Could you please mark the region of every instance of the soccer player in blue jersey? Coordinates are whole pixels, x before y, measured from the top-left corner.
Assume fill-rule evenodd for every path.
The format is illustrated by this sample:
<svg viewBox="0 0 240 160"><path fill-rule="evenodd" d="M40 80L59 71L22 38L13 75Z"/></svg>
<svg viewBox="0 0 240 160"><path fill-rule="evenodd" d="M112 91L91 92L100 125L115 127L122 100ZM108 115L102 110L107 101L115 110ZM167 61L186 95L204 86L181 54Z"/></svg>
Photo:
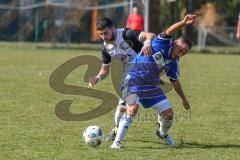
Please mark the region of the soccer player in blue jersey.
<svg viewBox="0 0 240 160"><path fill-rule="evenodd" d="M123 63L123 66L140 52L142 52L147 55L151 54L150 40L154 38L155 34L148 32L144 32L133 30L126 28L116 28L111 20L107 18L103 18L98 21L96 26L100 36L103 41L102 52L102 66L97 76L92 77L89 81L88 87L91 88L109 75L112 59L117 59ZM126 106L125 101L119 98L119 103L116 110L114 118L115 126L107 136L106 140L112 141L115 139L117 127L122 116L126 110Z"/></svg>
<svg viewBox="0 0 240 160"><path fill-rule="evenodd" d="M172 137L167 134L168 131L172 125L173 121L173 111L171 106L166 96L161 89L159 85L161 81L158 75L164 70L166 71L166 75L170 80L175 90L182 100L183 106L188 110L190 109L190 105L182 89L179 79L179 58L186 54L188 52L192 45L191 41L184 37L181 37L172 42L172 36L174 32L189 24L193 23L193 22L196 17L196 15L189 14L184 17L184 19L174 24L165 30L167 31L160 34L154 39L151 42L152 51L152 55L148 56L142 54L138 54L128 65L127 72L122 88L122 98L126 100L127 106L128 104L126 113L122 116L117 132L116 138L110 148L117 149L121 148L121 141L125 136L135 115L136 115L139 107L141 105L145 108L151 108L155 109L159 116L158 118L159 126L156 133L159 138L164 140L167 144L171 146L175 146L175 143Z"/></svg>

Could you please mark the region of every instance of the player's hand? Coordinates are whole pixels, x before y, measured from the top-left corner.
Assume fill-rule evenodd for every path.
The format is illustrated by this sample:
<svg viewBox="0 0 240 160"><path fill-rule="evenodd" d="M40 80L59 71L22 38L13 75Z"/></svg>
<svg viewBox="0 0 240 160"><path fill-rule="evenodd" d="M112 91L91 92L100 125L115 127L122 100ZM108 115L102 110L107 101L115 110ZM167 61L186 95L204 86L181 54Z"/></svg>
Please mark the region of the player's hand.
<svg viewBox="0 0 240 160"><path fill-rule="evenodd" d="M160 85L164 85L165 84L163 80L160 80Z"/></svg>
<svg viewBox="0 0 240 160"><path fill-rule="evenodd" d="M94 84L95 86L99 80L97 77L93 77L91 78L90 78L88 86L88 88L93 88Z"/></svg>
<svg viewBox="0 0 240 160"><path fill-rule="evenodd" d="M150 41L146 41L145 40L144 45L141 50L141 53L147 56L150 56L152 54L152 50L151 46Z"/></svg>
<svg viewBox="0 0 240 160"><path fill-rule="evenodd" d="M188 100L187 99L183 99L182 103L186 110L189 110L190 109L190 105Z"/></svg>
<svg viewBox="0 0 240 160"><path fill-rule="evenodd" d="M194 19L195 21L196 15L194 14L188 14L184 17L183 21L185 25L187 25L193 23Z"/></svg>

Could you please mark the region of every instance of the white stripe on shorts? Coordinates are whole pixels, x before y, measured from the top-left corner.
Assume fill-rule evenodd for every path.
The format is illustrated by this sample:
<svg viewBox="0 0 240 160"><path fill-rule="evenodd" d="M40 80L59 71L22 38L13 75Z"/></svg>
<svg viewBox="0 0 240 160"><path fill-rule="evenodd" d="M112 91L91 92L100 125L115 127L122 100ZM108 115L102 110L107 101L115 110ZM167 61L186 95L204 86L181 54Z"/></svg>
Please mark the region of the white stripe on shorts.
<svg viewBox="0 0 240 160"><path fill-rule="evenodd" d="M157 103L150 107L157 111L157 113L161 113L166 110L171 108L170 101L169 103L168 99L165 99Z"/></svg>

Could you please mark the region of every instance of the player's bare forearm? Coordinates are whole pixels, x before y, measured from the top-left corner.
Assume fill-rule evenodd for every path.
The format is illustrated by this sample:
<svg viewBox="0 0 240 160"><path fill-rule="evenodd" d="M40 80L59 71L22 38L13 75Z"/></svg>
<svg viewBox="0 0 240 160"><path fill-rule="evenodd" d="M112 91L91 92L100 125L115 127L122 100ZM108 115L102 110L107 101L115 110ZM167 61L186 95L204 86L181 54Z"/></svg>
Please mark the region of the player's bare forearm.
<svg viewBox="0 0 240 160"><path fill-rule="evenodd" d="M88 86L88 88L91 88L95 85L101 80L107 77L109 73L110 69L110 65L102 65L102 67L99 72L97 76L90 78Z"/></svg>
<svg viewBox="0 0 240 160"><path fill-rule="evenodd" d="M102 65L102 67L99 72L97 76L97 77L101 77L101 79L102 79L106 78L109 74L110 69L110 65Z"/></svg>
<svg viewBox="0 0 240 160"><path fill-rule="evenodd" d="M175 90L180 97L181 97L183 106L185 107L185 109L189 110L190 109L190 105L189 102L186 97L184 93L179 80L176 80L172 82L172 86L173 85Z"/></svg>
<svg viewBox="0 0 240 160"><path fill-rule="evenodd" d="M178 22L174 24L168 28L167 27L166 34L167 36L171 36L178 30L185 26L185 23L183 21L179 21L181 22Z"/></svg>
<svg viewBox="0 0 240 160"><path fill-rule="evenodd" d="M190 14L189 14L185 16L184 19L172 25L168 28L167 28L165 32L167 36L171 36L178 30L189 24L193 23L196 17L196 15Z"/></svg>
<svg viewBox="0 0 240 160"><path fill-rule="evenodd" d="M186 97L184 93L179 80L176 80L172 82L172 84L174 88L174 89L180 97L182 100L186 99Z"/></svg>

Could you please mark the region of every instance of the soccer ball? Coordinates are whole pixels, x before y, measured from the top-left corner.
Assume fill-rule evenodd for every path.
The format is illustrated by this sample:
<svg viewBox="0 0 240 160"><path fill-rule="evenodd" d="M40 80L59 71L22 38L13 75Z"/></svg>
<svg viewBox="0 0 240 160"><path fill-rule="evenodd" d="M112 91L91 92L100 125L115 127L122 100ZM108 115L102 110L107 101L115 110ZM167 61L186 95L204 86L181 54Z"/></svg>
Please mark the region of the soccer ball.
<svg viewBox="0 0 240 160"><path fill-rule="evenodd" d="M95 147L99 145L103 142L104 136L103 131L100 127L96 126L90 126L86 128L83 133L83 139L85 143L92 147Z"/></svg>

